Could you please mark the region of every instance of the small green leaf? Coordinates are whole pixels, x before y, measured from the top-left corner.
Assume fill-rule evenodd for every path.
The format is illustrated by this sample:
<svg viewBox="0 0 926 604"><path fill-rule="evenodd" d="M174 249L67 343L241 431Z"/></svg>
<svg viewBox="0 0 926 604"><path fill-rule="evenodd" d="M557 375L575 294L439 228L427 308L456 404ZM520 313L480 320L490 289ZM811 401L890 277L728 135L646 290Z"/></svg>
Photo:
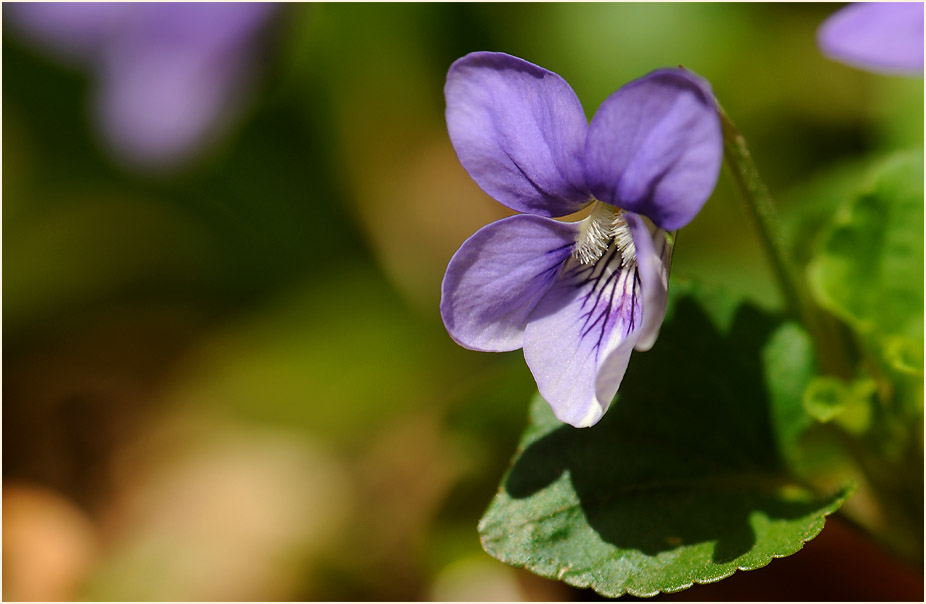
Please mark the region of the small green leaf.
<svg viewBox="0 0 926 604"><path fill-rule="evenodd" d="M896 154L880 164L871 172L868 184L854 200L835 215L818 251L807 269L812 292L819 303L844 320L864 338L875 338L881 357L895 369L905 372L922 372L923 344L923 205L923 153L919 151Z"/></svg>
<svg viewBox="0 0 926 604"><path fill-rule="evenodd" d="M805 391L803 398L803 405L809 415L819 421L824 423L829 421L845 410L847 401L850 397L850 392L842 380L829 376L821 376L814 380Z"/></svg>
<svg viewBox="0 0 926 604"><path fill-rule="evenodd" d="M772 426L779 452L787 462L793 461L798 455L798 446L801 435L813 424L813 417L807 413L802 402L803 394L807 383L812 380L815 373L816 366L812 341L806 331L796 323L784 323L771 335L761 351L762 362L766 375L779 376L788 375L789 379L777 379L767 380L769 400L769 410Z"/></svg>
<svg viewBox="0 0 926 604"><path fill-rule="evenodd" d="M580 430L559 423L540 396L532 404L530 421L513 464L479 526L484 549L500 560L613 598L628 593L639 596L683 590L695 583L715 582L737 571L763 567L773 558L793 554L822 529L825 516L840 507L851 489L823 498L791 479L785 469L783 445L796 437L780 438L779 433L807 423L799 400L813 373L806 336L794 325L719 294L673 284L668 314L657 344L651 351L634 355L617 399L598 426Z"/></svg>
<svg viewBox="0 0 926 604"><path fill-rule="evenodd" d="M860 434L869 427L871 419L871 407L870 400L876 389L876 383L871 378L861 378L849 383L832 376L817 376L808 386L802 398L803 407L809 415L823 424L837 418L839 424L853 433Z"/></svg>
<svg viewBox="0 0 926 604"><path fill-rule="evenodd" d="M918 377L923 377L924 358L923 353L923 345L904 335L885 338L885 357L892 368L903 373Z"/></svg>

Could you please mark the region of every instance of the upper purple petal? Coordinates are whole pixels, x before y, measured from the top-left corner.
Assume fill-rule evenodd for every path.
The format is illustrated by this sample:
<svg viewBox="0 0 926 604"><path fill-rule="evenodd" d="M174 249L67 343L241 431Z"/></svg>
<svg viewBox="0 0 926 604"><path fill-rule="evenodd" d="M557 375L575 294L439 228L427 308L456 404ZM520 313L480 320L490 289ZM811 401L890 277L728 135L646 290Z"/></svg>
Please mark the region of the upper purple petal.
<svg viewBox="0 0 926 604"><path fill-rule="evenodd" d="M450 261L442 285L441 314L448 332L455 341L467 348L484 351L509 351L522 347L526 319L539 299L549 288L555 275L574 248L577 226L573 223L565 223L532 215L515 215L487 225L466 240Z"/></svg>
<svg viewBox="0 0 926 604"><path fill-rule="evenodd" d="M575 212L591 199L584 180L583 159L588 124L580 102L571 87L558 75L521 59L503 53L477 52L462 57L450 67L445 87L446 119L450 138L462 165L485 192L511 209L544 216L562 216Z"/></svg>
<svg viewBox="0 0 926 604"><path fill-rule="evenodd" d="M682 227L692 220L712 193L718 178L723 155L723 143L720 119L710 87L704 80L689 71L680 68L657 70L625 85L606 99L595 115L589 128L586 149L586 179L590 190L597 199L648 217L661 229L672 230Z"/></svg>
<svg viewBox="0 0 926 604"><path fill-rule="evenodd" d="M638 339L634 348L643 351L650 349L657 339L665 315L667 304L668 282L673 246L672 241L664 230L649 225L639 216L626 212L624 217L632 233L636 252L636 261L642 292L641 299L642 319L637 335Z"/></svg>
<svg viewBox="0 0 926 604"><path fill-rule="evenodd" d="M633 265L622 263L618 249L612 245L598 261L591 265L582 264L573 257L568 260L553 285L530 314L524 336L524 354L542 396L551 406L557 418L576 427L588 427L599 421L617 392L623 377L637 337L640 315L639 283Z"/></svg>
<svg viewBox="0 0 926 604"><path fill-rule="evenodd" d="M860 68L876 72L915 75L922 75L924 67L924 4L920 2L887 2L883 3L860 3L845 7L828 18L818 31L818 43L823 53L832 59Z"/></svg>

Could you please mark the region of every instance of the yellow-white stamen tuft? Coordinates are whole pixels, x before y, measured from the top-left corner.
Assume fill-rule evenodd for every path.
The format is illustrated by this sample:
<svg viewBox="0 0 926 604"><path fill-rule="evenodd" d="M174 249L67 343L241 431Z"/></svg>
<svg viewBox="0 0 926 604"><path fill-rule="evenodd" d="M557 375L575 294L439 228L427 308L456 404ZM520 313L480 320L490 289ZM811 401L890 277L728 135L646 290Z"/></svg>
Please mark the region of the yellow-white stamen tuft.
<svg viewBox="0 0 926 604"><path fill-rule="evenodd" d="M635 247L630 229L625 220L620 209L605 203L596 201L592 208L590 215L580 223L579 235L572 255L583 264L589 265L595 263L607 250L612 243L616 246L622 258L622 264L628 264L635 263Z"/></svg>

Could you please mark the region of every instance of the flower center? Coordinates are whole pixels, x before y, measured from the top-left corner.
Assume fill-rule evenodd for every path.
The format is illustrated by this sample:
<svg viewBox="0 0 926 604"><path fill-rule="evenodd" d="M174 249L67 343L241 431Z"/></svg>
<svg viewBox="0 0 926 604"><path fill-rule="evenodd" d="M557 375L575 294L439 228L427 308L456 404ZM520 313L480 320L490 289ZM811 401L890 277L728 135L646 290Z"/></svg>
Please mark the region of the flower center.
<svg viewBox="0 0 926 604"><path fill-rule="evenodd" d="M622 210L596 200L589 216L580 223L579 233L573 255L581 263L587 265L594 264L613 244L621 255L623 265L635 264L635 247L630 229L622 215Z"/></svg>

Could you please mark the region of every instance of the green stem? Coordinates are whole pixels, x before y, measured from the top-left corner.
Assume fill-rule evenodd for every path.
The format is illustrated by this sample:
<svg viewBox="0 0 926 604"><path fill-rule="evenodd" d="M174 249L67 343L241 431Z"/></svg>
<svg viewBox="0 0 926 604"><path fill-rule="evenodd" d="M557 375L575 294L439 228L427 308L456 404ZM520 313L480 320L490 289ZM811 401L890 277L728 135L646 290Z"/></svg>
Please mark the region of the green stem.
<svg viewBox="0 0 926 604"><path fill-rule="evenodd" d="M841 327L833 318L813 303L804 281L794 267L789 250L782 237L775 207L767 188L762 181L743 137L723 110L717 105L721 118L724 142L724 153L736 186L740 193L745 206L760 236L763 247L771 261L774 274L784 296L788 311L802 321L814 340L823 373L850 379L853 373L848 353L849 346Z"/></svg>
<svg viewBox="0 0 926 604"><path fill-rule="evenodd" d="M724 111L720 109L724 141L724 152L736 186L742 196L744 206L749 213L759 233L764 248L771 261L775 275L784 296L789 311L798 316L802 316L801 285L794 272L787 249L779 234L780 230L773 200L759 175L744 139Z"/></svg>

